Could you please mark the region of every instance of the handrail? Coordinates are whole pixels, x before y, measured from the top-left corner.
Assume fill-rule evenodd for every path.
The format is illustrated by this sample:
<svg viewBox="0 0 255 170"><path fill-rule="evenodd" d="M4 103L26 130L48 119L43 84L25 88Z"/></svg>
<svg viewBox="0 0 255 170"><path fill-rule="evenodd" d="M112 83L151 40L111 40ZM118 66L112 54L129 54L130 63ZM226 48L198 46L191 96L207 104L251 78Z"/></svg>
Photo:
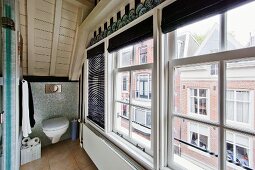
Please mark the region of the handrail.
<svg viewBox="0 0 255 170"><path fill-rule="evenodd" d="M207 153L213 156L218 157L218 154L214 153L215 152L210 152L209 150L201 148L195 145L189 143L180 139L175 138L173 139L179 142L187 145L194 148L206 153ZM227 160L227 161L243 168L247 170L254 170L246 166L244 166L237 162L231 160Z"/></svg>

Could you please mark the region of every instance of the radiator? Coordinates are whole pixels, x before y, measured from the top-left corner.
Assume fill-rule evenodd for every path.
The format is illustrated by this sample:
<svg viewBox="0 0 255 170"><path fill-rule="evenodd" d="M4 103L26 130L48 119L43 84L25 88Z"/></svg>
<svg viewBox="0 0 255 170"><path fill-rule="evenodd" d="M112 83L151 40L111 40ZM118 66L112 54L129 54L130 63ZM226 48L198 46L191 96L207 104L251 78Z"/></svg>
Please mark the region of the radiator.
<svg viewBox="0 0 255 170"><path fill-rule="evenodd" d="M85 125L83 125L83 146L85 150L95 164L99 170L131 170L135 169L131 164L121 157L121 155L116 152L107 142L97 135L92 131Z"/></svg>

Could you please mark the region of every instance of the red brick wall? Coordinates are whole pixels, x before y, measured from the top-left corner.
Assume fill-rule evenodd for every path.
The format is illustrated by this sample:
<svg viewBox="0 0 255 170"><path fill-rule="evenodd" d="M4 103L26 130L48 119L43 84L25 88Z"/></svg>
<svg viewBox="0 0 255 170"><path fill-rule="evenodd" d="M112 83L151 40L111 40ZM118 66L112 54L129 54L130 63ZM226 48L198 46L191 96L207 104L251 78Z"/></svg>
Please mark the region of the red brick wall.
<svg viewBox="0 0 255 170"><path fill-rule="evenodd" d="M177 107L177 111L182 114L188 114L189 110L188 100L189 100L188 92L190 88L202 88L209 89L210 113L210 120L218 122L218 82L213 80L209 81L196 80L188 81L184 80L180 81L180 75L177 75L175 82L175 106ZM217 159L214 157L210 158L211 156L208 157L198 152L194 151L196 149L189 149L192 148L184 144L181 144L182 152L183 155L189 155L198 160L206 163L211 166L217 166ZM236 89L251 90L255 90L255 81L227 81L227 89ZM178 127L182 128L181 136L181 140L188 141L188 131L187 120L184 122L179 120L175 120L174 123L175 123L174 127L176 127L176 138L180 138L180 131ZM210 127L210 144L209 149L213 152L218 153L218 129L216 128ZM249 139L253 140L252 153L253 154L255 153L255 141L253 137ZM250 161L255 168L255 155L253 155L253 160L254 161ZM253 103L255 97L253 92ZM252 105L255 106L255 104ZM254 130L254 124L253 127Z"/></svg>

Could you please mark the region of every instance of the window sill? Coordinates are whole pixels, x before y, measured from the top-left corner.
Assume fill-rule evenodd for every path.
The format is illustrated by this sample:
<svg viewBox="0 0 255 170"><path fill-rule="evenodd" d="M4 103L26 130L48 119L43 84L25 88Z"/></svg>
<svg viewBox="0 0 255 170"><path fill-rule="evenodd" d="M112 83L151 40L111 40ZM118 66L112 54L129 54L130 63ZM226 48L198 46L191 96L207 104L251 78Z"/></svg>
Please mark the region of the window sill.
<svg viewBox="0 0 255 170"><path fill-rule="evenodd" d="M120 137L116 134L112 132L106 133L105 133L104 129L101 128L95 124L91 121L89 120L86 122L102 135L106 138L114 145L115 145L127 155L129 156L136 162L142 166L146 169L153 169L153 157L146 153L145 153L124 139Z"/></svg>
<svg viewBox="0 0 255 170"><path fill-rule="evenodd" d="M252 130L253 128L251 123L243 123L235 121L227 120L226 121L226 125L233 127L237 127L243 129Z"/></svg>
<svg viewBox="0 0 255 170"><path fill-rule="evenodd" d="M153 157L152 157L146 153L145 153L130 143L124 139L115 134L116 133L111 132L107 134L106 133L106 137L112 142L125 152L127 154L147 169L153 169Z"/></svg>

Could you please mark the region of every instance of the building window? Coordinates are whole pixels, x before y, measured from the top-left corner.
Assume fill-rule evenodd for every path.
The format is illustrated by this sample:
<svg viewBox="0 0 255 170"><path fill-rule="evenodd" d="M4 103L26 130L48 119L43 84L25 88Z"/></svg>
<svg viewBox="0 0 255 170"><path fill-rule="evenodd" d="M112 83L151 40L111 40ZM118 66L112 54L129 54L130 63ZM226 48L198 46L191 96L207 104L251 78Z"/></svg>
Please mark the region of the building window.
<svg viewBox="0 0 255 170"><path fill-rule="evenodd" d="M134 108L134 122L138 124L146 127L151 128L151 112L148 110L141 109L137 108Z"/></svg>
<svg viewBox="0 0 255 170"><path fill-rule="evenodd" d="M255 2L251 2L221 14L195 22L177 29L166 36L166 42L170 47L166 54L172 54L169 56L169 85L167 94L169 94L169 111L170 123L168 121L170 138L167 143L169 146L168 164L172 170L181 167L193 169L254 169L255 165L254 159L255 155L254 150L254 144L255 140L254 133L254 116L254 92L255 88L254 75L255 69L254 50L253 35L255 25L248 27L249 23L246 18L250 18L251 14L255 14ZM240 25L244 30L236 26L244 21L246 26ZM180 41L183 41L184 47L182 45ZM224 23L226 27L221 26Z"/></svg>
<svg viewBox="0 0 255 170"><path fill-rule="evenodd" d="M152 99L151 91L152 81L151 83L153 63L147 63L147 47L146 52L140 48L141 44L145 43L150 46L153 46L153 41L150 39L132 46L124 48L115 53L115 55L112 55L116 61L117 64L114 70L115 77L114 82L114 110L113 127L113 131L122 136L126 140L143 149L147 153L152 155L152 150L151 143L152 138L151 127L152 123L151 106L151 97ZM122 60L123 55L123 51L127 51L127 49L131 49L135 51L141 50L146 60L142 59L143 63L139 64L135 62L131 62L128 66L120 63ZM135 53L131 52L129 58L135 58ZM153 61L153 56L149 56L148 60ZM153 54L153 50L149 53ZM135 61L140 61L136 59Z"/></svg>
<svg viewBox="0 0 255 170"><path fill-rule="evenodd" d="M122 82L122 89L123 91L127 91L127 87L128 81L127 83L128 80L126 76L124 76Z"/></svg>
<svg viewBox="0 0 255 170"><path fill-rule="evenodd" d="M190 137L190 143L193 145L203 149L207 150L209 146L209 142L208 127L194 123L190 123L190 133L189 131Z"/></svg>
<svg viewBox="0 0 255 170"><path fill-rule="evenodd" d="M208 115L208 94L207 89L190 89L190 112L195 114L204 115Z"/></svg>
<svg viewBox="0 0 255 170"><path fill-rule="evenodd" d="M250 139L247 137L243 135L237 134L231 132L227 132L226 137L227 142L226 143L227 157L227 161L230 162L234 162L244 167L250 167L250 160L251 162L250 155Z"/></svg>
<svg viewBox="0 0 255 170"><path fill-rule="evenodd" d="M140 64L146 64L147 62L147 46L142 46L144 47L140 47Z"/></svg>
<svg viewBox="0 0 255 170"><path fill-rule="evenodd" d="M139 74L141 75L136 75L137 79L136 80L136 98L141 99L151 99L151 75L147 74Z"/></svg>
<svg viewBox="0 0 255 170"><path fill-rule="evenodd" d="M132 65L133 59L133 47L128 47L126 48L125 48L121 51L118 52L119 59L118 62L118 67L124 67Z"/></svg>
<svg viewBox="0 0 255 170"><path fill-rule="evenodd" d="M218 75L218 64L212 64L210 70L210 75L215 76L213 75Z"/></svg>
<svg viewBox="0 0 255 170"><path fill-rule="evenodd" d="M227 89L226 96L226 112L227 120L248 124L251 117L250 104L251 106L250 97L250 92L248 91L229 90L228 90Z"/></svg>
<svg viewBox="0 0 255 170"><path fill-rule="evenodd" d="M129 115L128 114L127 105L124 105L123 103L122 108L122 116L126 117L127 119Z"/></svg>

